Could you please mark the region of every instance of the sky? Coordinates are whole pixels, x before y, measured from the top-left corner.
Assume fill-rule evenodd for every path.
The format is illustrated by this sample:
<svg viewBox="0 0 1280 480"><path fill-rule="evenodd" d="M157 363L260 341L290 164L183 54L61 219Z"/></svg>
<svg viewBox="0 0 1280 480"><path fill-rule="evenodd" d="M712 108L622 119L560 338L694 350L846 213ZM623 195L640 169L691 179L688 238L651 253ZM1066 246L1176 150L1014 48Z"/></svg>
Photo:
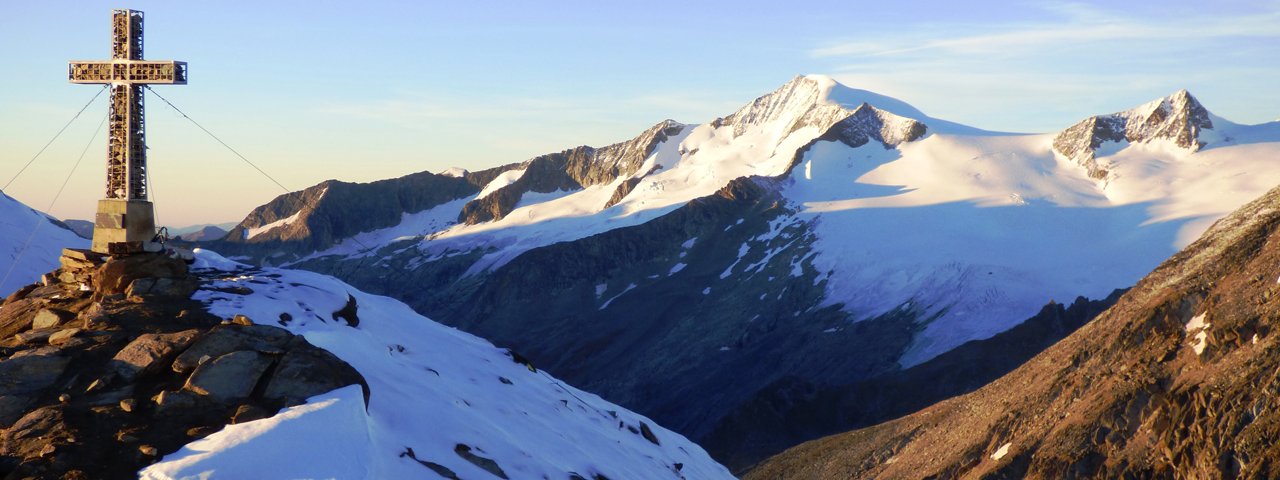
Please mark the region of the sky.
<svg viewBox="0 0 1280 480"><path fill-rule="evenodd" d="M996 131L1056 132L1090 115L1120 111L1186 87L1214 113L1243 124L1280 120L1280 1L1021 2L711 1L697 2L499 1L149 1L48 0L7 4L0 29L11 42L3 55L7 74L0 76L0 187L9 181L96 92L97 87L66 82L66 61L109 58L111 8L132 8L146 12L145 57L190 62L190 84L154 89L290 190L298 190L328 179L365 182L457 166L479 170L581 145L602 146L630 138L665 118L696 124L724 116L800 74L827 74L850 86L900 98L932 116ZM147 111L150 177L159 223L172 226L236 221L284 191L148 92ZM96 130L108 111L103 94L4 193L60 218L91 218L103 189L105 140Z"/></svg>

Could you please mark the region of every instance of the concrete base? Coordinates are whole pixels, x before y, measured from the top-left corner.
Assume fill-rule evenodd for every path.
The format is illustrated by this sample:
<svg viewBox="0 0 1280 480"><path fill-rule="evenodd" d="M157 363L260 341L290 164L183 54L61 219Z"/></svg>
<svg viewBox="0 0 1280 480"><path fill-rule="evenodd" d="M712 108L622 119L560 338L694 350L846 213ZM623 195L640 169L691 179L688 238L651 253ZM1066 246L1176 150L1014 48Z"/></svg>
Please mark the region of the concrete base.
<svg viewBox="0 0 1280 480"><path fill-rule="evenodd" d="M104 199L99 201L91 247L92 252L103 254L112 253L110 244L129 244L142 246L152 241L155 235L154 210L151 202L138 200Z"/></svg>

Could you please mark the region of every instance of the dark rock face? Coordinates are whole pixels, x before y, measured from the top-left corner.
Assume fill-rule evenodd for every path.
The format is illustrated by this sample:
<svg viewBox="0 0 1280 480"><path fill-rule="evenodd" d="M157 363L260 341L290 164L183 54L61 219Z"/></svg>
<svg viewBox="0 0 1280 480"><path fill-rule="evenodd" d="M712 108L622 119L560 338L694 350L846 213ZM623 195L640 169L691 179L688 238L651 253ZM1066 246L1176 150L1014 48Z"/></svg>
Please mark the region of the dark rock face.
<svg viewBox="0 0 1280 480"><path fill-rule="evenodd" d="M680 134L686 126L667 119L630 140L597 149L583 146L535 158L513 168L526 170L520 179L464 206L458 217L460 223L474 224L503 218L514 209L526 192L549 193L557 191L573 191L589 186L609 183L619 178L635 176L639 172L645 160L657 146L672 136ZM610 199L610 205L618 202Z"/></svg>
<svg viewBox="0 0 1280 480"><path fill-rule="evenodd" d="M805 443L767 461L746 478L1280 478L1280 412L1280 355L1275 334L1280 313L1280 285L1275 280L1280 257L1280 192L1278 188L1216 223L1200 239L1161 265L1102 315L1010 373L968 395L941 402L918 413L872 427Z"/></svg>
<svg viewBox="0 0 1280 480"><path fill-rule="evenodd" d="M423 211L440 204L477 193L482 185L498 173L485 171L458 177L423 172L392 179L360 184L330 180L304 190L283 195L254 210L222 240L209 245L227 255L249 255L259 258L319 250L332 246L339 240L359 233L397 225L404 215ZM295 216L295 221L250 238L248 230Z"/></svg>
<svg viewBox="0 0 1280 480"><path fill-rule="evenodd" d="M1053 145L1055 151L1084 166L1092 178L1103 180L1107 177L1108 167L1097 163L1095 152L1106 142L1127 141L1133 143L1147 142L1158 139L1170 140L1177 146L1195 151L1205 145L1198 137L1201 130L1214 128L1209 113L1187 90L1181 90L1170 96L1125 112L1090 117L1060 133L1054 138Z"/></svg>
<svg viewBox="0 0 1280 480"><path fill-rule="evenodd" d="M219 227L210 225L202 228L198 231L182 234L175 239L188 242L207 242L221 240L230 232Z"/></svg>
<svg viewBox="0 0 1280 480"><path fill-rule="evenodd" d="M302 403L305 399L347 385L365 383L358 373L344 362L283 329L260 325L241 325L213 317L188 296L125 297L115 291L130 277L130 285L149 278L140 274L176 275L170 258L156 253L123 258L89 261L72 275L90 277L105 290L82 289L82 283L57 282L11 295L0 308L0 478L131 478L144 466L230 423L269 416L281 408ZM184 263L178 283L200 281L187 275ZM69 265L84 255L71 251ZM119 265L134 265L136 271Z"/></svg>
<svg viewBox="0 0 1280 480"><path fill-rule="evenodd" d="M759 394L724 417L700 444L721 461L740 470L789 447L824 436L873 425L914 412L940 401L972 391L1007 373L1082 326L1118 300L1121 291L1106 299L1093 301L1081 297L1068 307L1058 303L1047 304L1040 313L1017 326L988 339L971 341L924 363L905 370L893 371L849 384L819 384L798 376L785 377L762 389Z"/></svg>

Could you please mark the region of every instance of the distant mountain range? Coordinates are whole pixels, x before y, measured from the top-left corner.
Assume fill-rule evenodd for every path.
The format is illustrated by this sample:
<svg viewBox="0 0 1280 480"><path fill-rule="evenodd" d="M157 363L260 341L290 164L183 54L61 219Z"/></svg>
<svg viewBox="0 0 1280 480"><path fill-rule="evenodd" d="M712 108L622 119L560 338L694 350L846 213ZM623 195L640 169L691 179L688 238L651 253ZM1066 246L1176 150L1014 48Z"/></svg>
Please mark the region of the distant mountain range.
<svg viewBox="0 0 1280 480"><path fill-rule="evenodd" d="M220 240L227 234L227 230L238 224L234 222L219 224L207 224L195 225L184 227L167 229L170 237L179 237L183 240L191 242ZM86 220L67 219L62 222L79 236L86 239L92 239L94 227L93 222Z"/></svg>
<svg viewBox="0 0 1280 480"><path fill-rule="evenodd" d="M631 140L600 148L577 147L482 171L427 172L366 184L329 181L260 206L212 248L241 260L308 269L337 276L370 291L399 298L426 315L513 348L564 379L654 418L694 439L737 470L795 443L901 415L901 405L924 405L983 385L1061 338L1110 304L1113 290L1127 288L1219 218L1280 182L1280 172L1269 165L1280 151L1280 122L1245 127L1214 115L1185 90L1122 112L1092 117L1056 133L1002 134L936 119L899 100L841 85L826 76L801 76L724 117L699 126L663 120ZM860 403L865 385L902 385L856 411L834 407ZM986 354L1005 359L977 369L965 364ZM807 418L799 411L826 410L830 415ZM932 381L927 398L910 398Z"/></svg>

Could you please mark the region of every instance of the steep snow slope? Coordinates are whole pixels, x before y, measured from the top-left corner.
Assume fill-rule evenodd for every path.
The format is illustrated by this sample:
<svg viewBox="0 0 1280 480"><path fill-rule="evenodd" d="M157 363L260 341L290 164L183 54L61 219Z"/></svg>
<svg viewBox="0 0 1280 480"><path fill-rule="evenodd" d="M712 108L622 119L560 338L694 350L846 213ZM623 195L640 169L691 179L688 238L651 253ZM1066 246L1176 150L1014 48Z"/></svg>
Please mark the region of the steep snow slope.
<svg viewBox="0 0 1280 480"><path fill-rule="evenodd" d="M31 208L0 192L0 291L6 295L22 286L39 280L41 275L57 268L62 248L88 248L89 240L80 237L67 228ZM29 238L31 242L23 254L23 248Z"/></svg>
<svg viewBox="0 0 1280 480"><path fill-rule="evenodd" d="M371 392L366 412L359 387L346 388L311 399L307 404L287 409L268 419L230 426L169 456L142 472L143 478L253 478L266 476L274 478L429 478L435 475L450 478L611 478L695 479L733 478L698 446L645 418L562 383L479 338L430 321L394 299L365 294L333 278L309 272L273 269L254 270L207 251L199 251L195 268L224 270L225 278L199 291L195 298L208 302L211 312L226 317L242 313L259 322L281 325L352 364L367 380ZM341 320L319 315L343 309L355 304L355 312ZM254 293L226 293L245 286Z"/></svg>

